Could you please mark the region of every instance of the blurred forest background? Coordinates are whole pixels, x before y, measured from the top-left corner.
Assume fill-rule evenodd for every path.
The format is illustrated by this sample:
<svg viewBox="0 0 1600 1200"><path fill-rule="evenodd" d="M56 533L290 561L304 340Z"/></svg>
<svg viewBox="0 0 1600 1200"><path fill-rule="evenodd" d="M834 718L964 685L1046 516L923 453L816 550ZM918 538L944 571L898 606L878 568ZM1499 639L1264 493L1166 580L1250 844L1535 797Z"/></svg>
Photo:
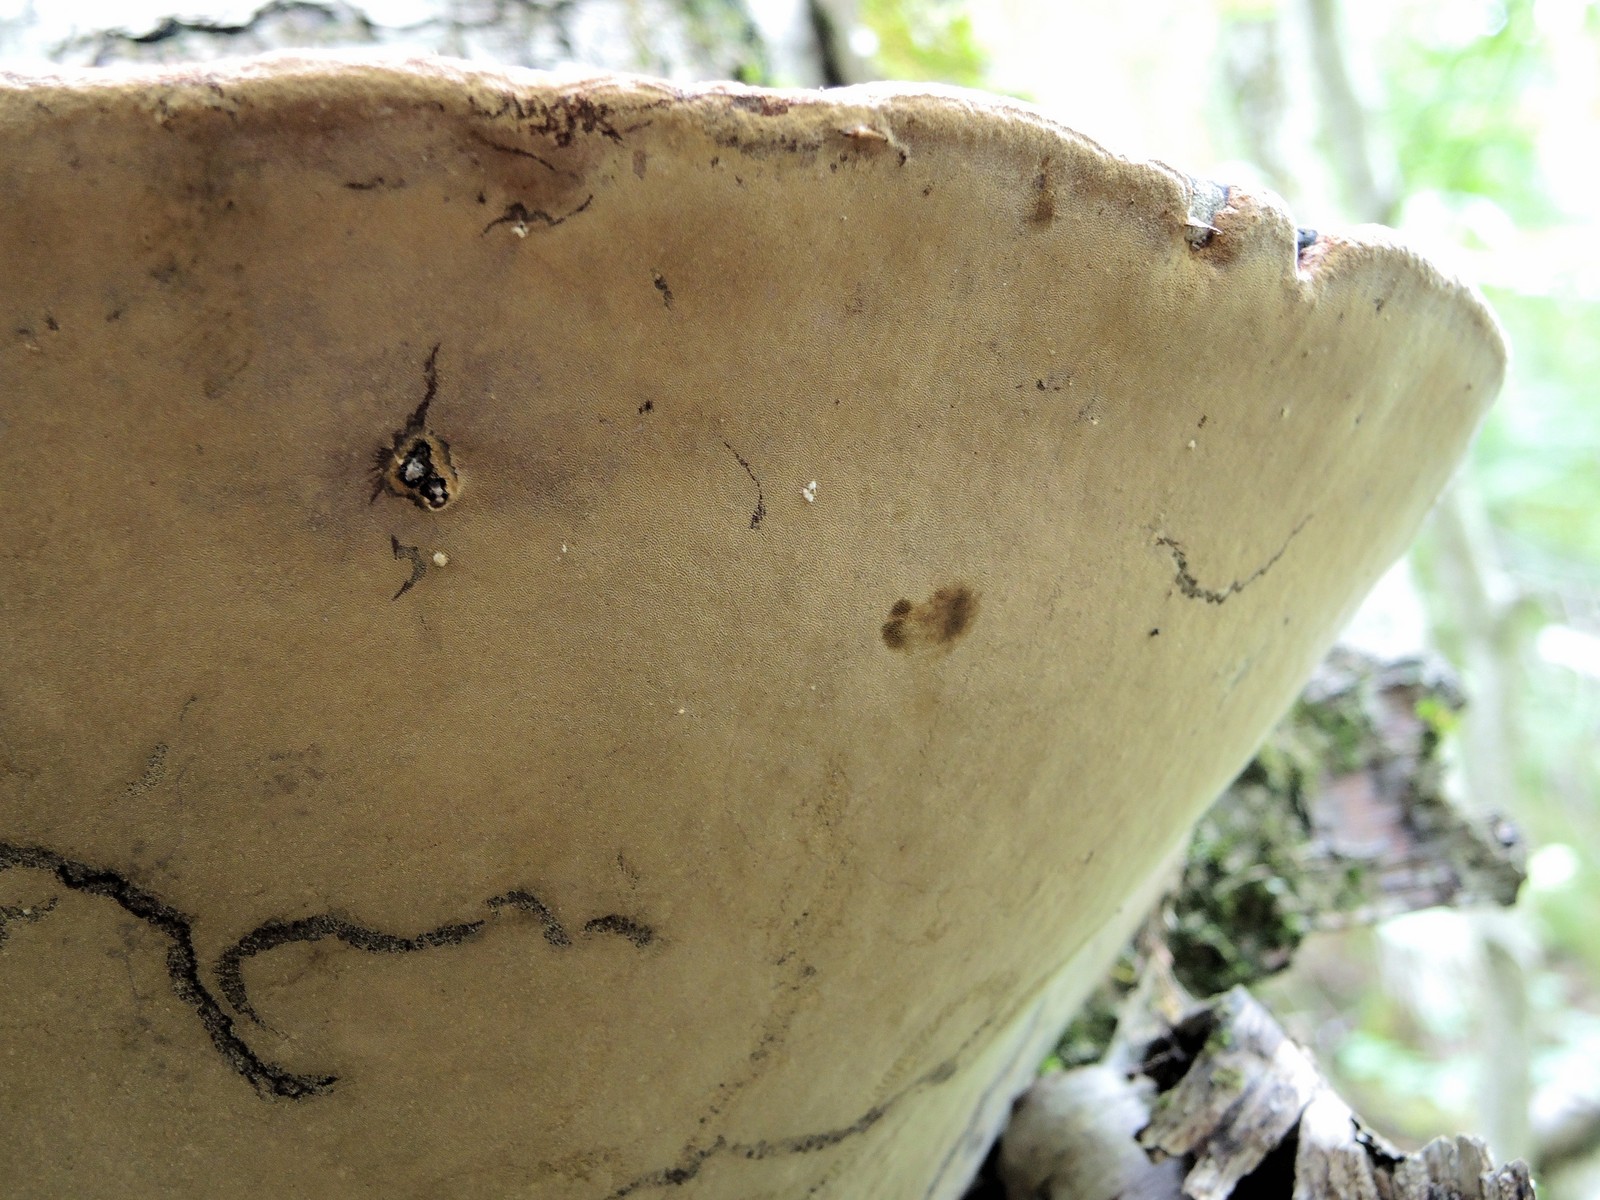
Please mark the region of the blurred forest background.
<svg viewBox="0 0 1600 1200"><path fill-rule="evenodd" d="M1365 649L1391 657L1432 648L1455 664L1470 700L1452 741L1455 794L1472 811L1507 815L1530 841L1528 886L1511 912L1425 911L1367 930L1313 937L1290 970L1258 991L1359 1112L1405 1147L1454 1131L1486 1136L1498 1158L1526 1157L1550 1200L1600 1198L1600 389L1600 0L1146 0L1116 5L1065 0L313 0L274 0L262 6L193 0L0 0L0 69L210 58L284 47L362 45L397 54L426 50L539 68L578 64L690 79L730 79L775 86L821 86L888 78L947 82L1019 96L1126 156L1160 158L1189 173L1278 192L1306 227L1384 222L1485 290L1514 347L1512 375L1467 464L1409 559L1387 578L1348 636Z"/></svg>

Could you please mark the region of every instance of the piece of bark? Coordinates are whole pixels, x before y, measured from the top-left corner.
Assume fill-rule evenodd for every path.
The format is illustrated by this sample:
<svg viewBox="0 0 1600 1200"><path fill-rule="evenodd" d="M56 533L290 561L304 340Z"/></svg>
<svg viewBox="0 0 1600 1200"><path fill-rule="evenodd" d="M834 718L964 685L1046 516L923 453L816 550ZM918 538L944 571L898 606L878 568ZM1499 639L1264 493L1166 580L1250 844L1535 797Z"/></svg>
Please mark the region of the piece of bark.
<svg viewBox="0 0 1600 1200"><path fill-rule="evenodd" d="M1339 1197L1343 1200L1379 1200L1380 1192L1368 1146L1360 1140L1360 1129L1349 1108L1330 1090L1322 1089L1314 1096L1301 1115L1295 1166L1293 1200L1320 1200L1324 1197Z"/></svg>
<svg viewBox="0 0 1600 1200"><path fill-rule="evenodd" d="M1209 1006L1196 1011L1147 1048L1139 1071L1161 1089L1137 1141L1154 1155L1182 1155L1191 1165L1182 1192L1193 1200L1265 1200L1283 1195L1288 1180L1262 1168L1275 1155L1293 1155L1292 1200L1526 1200L1534 1195L1526 1163L1496 1165L1483 1141L1468 1136L1436 1139L1415 1154L1403 1154L1369 1131L1331 1088L1305 1053L1285 1036L1271 1015L1242 989L1236 989Z"/></svg>
<svg viewBox="0 0 1600 1200"><path fill-rule="evenodd" d="M1302 696L1304 709L1320 713L1323 721L1343 722L1356 743L1353 757L1334 758L1314 791L1310 810L1313 838L1301 856L1306 869L1328 880L1323 886L1334 893L1315 919L1319 928L1348 926L1433 906L1512 905L1523 879L1521 836L1503 817L1476 820L1456 807L1445 793L1438 749L1466 702L1448 668L1436 659L1414 658L1385 663L1347 649L1337 649L1324 662Z"/></svg>
<svg viewBox="0 0 1600 1200"><path fill-rule="evenodd" d="M1485 1145L1474 1137L1437 1138L1415 1154L1408 1156L1396 1166L1393 1177L1393 1200L1436 1200L1440 1197L1465 1200L1521 1200L1534 1196L1527 1165L1519 1161L1497 1168Z"/></svg>
<svg viewBox="0 0 1600 1200"><path fill-rule="evenodd" d="M1223 1200L1283 1142L1321 1086L1320 1073L1305 1053L1287 1039L1270 1015L1241 988L1224 995L1205 1016L1212 1026L1201 1051L1175 1086L1163 1092L1153 1105L1149 1122L1138 1135L1138 1142L1155 1157L1189 1157L1194 1163L1184 1181L1184 1193L1196 1200Z"/></svg>
<svg viewBox="0 0 1600 1200"><path fill-rule="evenodd" d="M1180 982L1195 995L1213 995L1285 968L1302 938L1310 932L1348 927L1431 906L1511 905L1523 878L1520 836L1504 819L1476 820L1460 812L1444 793L1440 747L1464 701L1445 667L1424 658L1383 662L1346 649L1336 649L1323 663L1298 703L1196 828L1181 881L1165 903L1160 923Z"/></svg>
<svg viewBox="0 0 1600 1200"><path fill-rule="evenodd" d="M549 5L532 0L425 0L408 6L399 23L390 9L346 0L266 0L247 15L216 2L147 23L90 30L52 39L53 22L41 19L7 33L16 44L12 49L40 51L66 65L104 66L116 63L188 63L277 50L380 46L429 51L499 64L551 69L578 63L589 69L647 72L684 81L725 77L747 83L767 82L777 65L799 82L812 82L817 70L805 52L786 48L775 63L758 20L740 0L708 5L689 0L567 0Z"/></svg>

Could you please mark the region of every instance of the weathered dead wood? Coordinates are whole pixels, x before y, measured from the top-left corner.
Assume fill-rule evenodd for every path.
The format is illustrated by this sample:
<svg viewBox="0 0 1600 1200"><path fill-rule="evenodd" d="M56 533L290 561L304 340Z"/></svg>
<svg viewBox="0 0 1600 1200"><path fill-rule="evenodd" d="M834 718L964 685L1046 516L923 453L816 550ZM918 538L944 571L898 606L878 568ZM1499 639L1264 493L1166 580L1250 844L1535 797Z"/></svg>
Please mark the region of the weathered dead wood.
<svg viewBox="0 0 1600 1200"><path fill-rule="evenodd" d="M1105 1065L1046 1075L1021 1099L999 1156L1007 1200L1406 1200L1531 1200L1534 1194L1526 1163L1496 1164L1482 1141L1464 1136L1437 1139L1413 1154L1404 1154L1371 1132L1335 1093L1306 1053L1286 1037L1272 1016L1241 988L1185 1016L1144 1048L1135 1068L1124 1072Z"/></svg>
<svg viewBox="0 0 1600 1200"><path fill-rule="evenodd" d="M1436 906L1510 905L1522 881L1522 849L1516 830L1503 819L1478 820L1461 812L1444 793L1441 747L1465 702L1447 668L1432 659L1385 661L1337 648L1257 755L1196 828L1181 880L1163 906L1159 921L1177 979L1196 996L1210 996L1285 968L1302 938L1310 932L1370 924L1387 917Z"/></svg>

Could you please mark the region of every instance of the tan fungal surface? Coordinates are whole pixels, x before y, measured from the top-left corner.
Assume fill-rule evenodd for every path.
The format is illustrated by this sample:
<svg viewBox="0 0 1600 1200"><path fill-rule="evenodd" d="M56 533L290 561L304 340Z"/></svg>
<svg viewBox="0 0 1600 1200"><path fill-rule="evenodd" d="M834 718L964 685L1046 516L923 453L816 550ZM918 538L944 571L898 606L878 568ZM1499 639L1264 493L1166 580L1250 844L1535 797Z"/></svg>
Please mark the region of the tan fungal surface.
<svg viewBox="0 0 1600 1200"><path fill-rule="evenodd" d="M136 76L0 77L0 660L0 1188L10 1197L441 1197L947 1200L962 1186L959 1140L1036 1037L1041 1000L1087 989L1138 909L1135 894L1288 701L1361 593L1406 545L1502 378L1503 347L1480 302L1375 230L1321 238L1304 250L1275 200L1206 190L1162 166L1124 161L1021 107L975 95L863 90L811 95L487 72L437 61L389 65L284 59Z"/></svg>

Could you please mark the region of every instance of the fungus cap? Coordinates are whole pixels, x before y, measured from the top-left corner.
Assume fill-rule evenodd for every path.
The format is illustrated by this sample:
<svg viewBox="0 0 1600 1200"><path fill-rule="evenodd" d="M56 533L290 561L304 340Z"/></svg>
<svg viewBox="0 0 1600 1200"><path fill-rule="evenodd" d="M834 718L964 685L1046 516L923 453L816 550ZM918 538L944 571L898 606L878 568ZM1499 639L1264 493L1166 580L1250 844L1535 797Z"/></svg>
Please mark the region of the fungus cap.
<svg viewBox="0 0 1600 1200"><path fill-rule="evenodd" d="M1502 379L1503 345L1480 300L1377 230L1321 237L1302 249L1280 203L1117 157L1022 106L970 93L879 87L812 94L488 71L439 60L393 63L279 58L139 75L0 79L0 355L7 520L0 538L0 937L0 1025L10 1031L0 1111L6 1177L71 1196L457 1195L549 1198L954 1197L995 1101L1126 936L1157 868L1287 703L1364 591L1407 544Z"/></svg>

